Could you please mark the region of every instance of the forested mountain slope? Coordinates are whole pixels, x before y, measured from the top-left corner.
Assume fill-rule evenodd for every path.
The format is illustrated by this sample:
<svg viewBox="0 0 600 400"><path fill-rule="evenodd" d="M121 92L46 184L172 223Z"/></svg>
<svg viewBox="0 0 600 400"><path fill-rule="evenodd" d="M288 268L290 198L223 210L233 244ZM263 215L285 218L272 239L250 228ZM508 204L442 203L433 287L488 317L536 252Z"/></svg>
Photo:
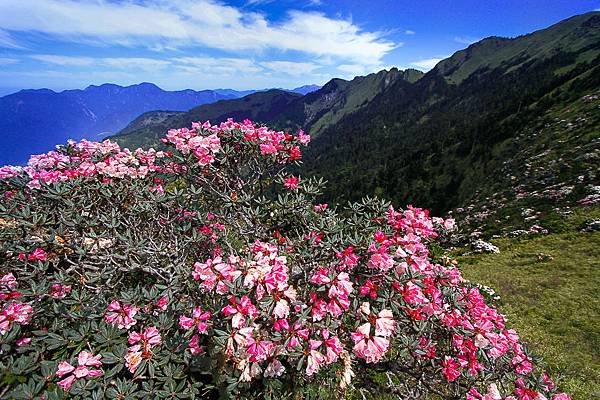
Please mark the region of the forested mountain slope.
<svg viewBox="0 0 600 400"><path fill-rule="evenodd" d="M166 119L147 113L141 116L120 132L115 138L120 144L131 147L155 143L168 128L187 126L196 121L203 120L211 120L211 122L221 122L230 117L237 119L249 118L277 128L294 130L302 128L315 135L333 125L344 117L363 107L398 81L409 83L418 80L424 73L410 69L403 71L393 68L388 71L384 70L365 76L357 77L350 81L339 79L333 79L321 88L302 96L276 89L251 94L239 99L201 106L184 113ZM160 119L156 123L148 122L149 119Z"/></svg>
<svg viewBox="0 0 600 400"><path fill-rule="evenodd" d="M578 140L564 142L560 148L573 150L575 158L584 140L590 141L586 151L597 150L599 133L597 120L589 116L597 112L593 100L584 107L569 107L583 101L584 96L594 96L600 88L600 12L594 12L573 17L540 31L514 38L489 37L454 54L423 76L416 71L391 69L349 81L334 78L320 89L302 97L278 91L255 93L240 99L201 106L189 112L161 118L157 123L137 121L116 138L121 144L133 147L153 144L168 128L187 126L198 120L222 121L227 118L250 118L276 128L295 130L301 128L312 134L313 141L305 157L304 174L323 177L329 181L324 200L336 198L355 200L367 195L381 195L397 204L414 203L440 213L464 205L483 193L493 194L521 183L502 178L511 172L506 169L515 152L527 149L527 155L544 145L567 139L558 122L554 130L545 129L543 135L534 135L545 124L552 124L556 116L570 109L569 120L586 119L590 131ZM563 182L575 179L580 171L575 168L564 173ZM598 179L595 174L588 174L586 185L597 185Z"/></svg>
<svg viewBox="0 0 600 400"><path fill-rule="evenodd" d="M381 194L399 204L414 203L441 212L464 203L478 190L483 190L498 178L500 168L508 158L506 152L499 151L503 143L537 126L540 117L553 107L564 107L600 88L600 13L595 12L571 18L547 29L513 39L489 38L477 43L445 60L412 85L400 80L360 110L347 116L316 137L305 160L311 174L324 177L330 181L327 196L341 195L349 199L357 199L366 194ZM597 128L592 136L600 135Z"/></svg>

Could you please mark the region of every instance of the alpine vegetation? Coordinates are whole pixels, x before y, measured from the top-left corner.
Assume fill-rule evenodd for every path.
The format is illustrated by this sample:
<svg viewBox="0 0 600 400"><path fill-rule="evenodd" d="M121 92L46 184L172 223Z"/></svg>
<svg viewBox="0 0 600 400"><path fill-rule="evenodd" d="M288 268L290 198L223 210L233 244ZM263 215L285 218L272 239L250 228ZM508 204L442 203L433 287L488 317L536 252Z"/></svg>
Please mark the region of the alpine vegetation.
<svg viewBox="0 0 600 400"><path fill-rule="evenodd" d="M462 278L457 263L444 255L437 241L454 228L454 221L433 217L418 207L395 208L383 200L368 198L343 208L317 203L324 182L291 174L289 166L299 164L310 137L301 131L295 136L246 122L227 121L217 125L196 122L191 128L170 130L163 140L165 151L121 149L115 142L70 142L47 154L33 156L26 167L1 167L0 175L0 397L13 399L238 398L342 398L356 396L364 375L384 370L393 384L394 394L403 399L445 398L475 400L570 400L561 392L493 304L492 296Z"/></svg>

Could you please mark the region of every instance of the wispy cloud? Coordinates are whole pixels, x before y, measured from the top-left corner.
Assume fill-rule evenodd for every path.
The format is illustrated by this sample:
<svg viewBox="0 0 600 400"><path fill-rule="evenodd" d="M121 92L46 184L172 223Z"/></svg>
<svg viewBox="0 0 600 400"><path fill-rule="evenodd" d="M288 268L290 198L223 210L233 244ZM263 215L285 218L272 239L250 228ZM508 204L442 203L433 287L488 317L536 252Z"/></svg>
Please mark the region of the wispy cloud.
<svg viewBox="0 0 600 400"><path fill-rule="evenodd" d="M241 58L222 58L200 57L181 57L172 59L173 62L178 64L177 67L179 70L194 74L205 74L209 75L224 74L228 75L241 74L250 74L262 71L262 68L256 64L253 60Z"/></svg>
<svg viewBox="0 0 600 400"><path fill-rule="evenodd" d="M269 4L274 2L276 0L247 0L245 4L247 5L245 6L250 6L264 5Z"/></svg>
<svg viewBox="0 0 600 400"><path fill-rule="evenodd" d="M148 58L136 58L132 57L112 58L99 58L87 57L69 56L42 54L35 54L28 56L32 59L46 63L56 65L68 67L75 67L102 66L121 69L137 69L151 71L163 68L172 63L167 60Z"/></svg>
<svg viewBox="0 0 600 400"><path fill-rule="evenodd" d="M299 75L310 74L316 69L320 68L320 65L310 62L302 62L280 61L270 61L266 62L262 62L259 64L275 72L282 73L297 76Z"/></svg>
<svg viewBox="0 0 600 400"><path fill-rule="evenodd" d="M378 72L384 69L388 70L397 66L385 65L381 64L375 65L349 64L343 64L336 67L341 73L341 77L350 79L358 76L369 75L367 74Z"/></svg>
<svg viewBox="0 0 600 400"><path fill-rule="evenodd" d="M444 59L445 57L443 58L432 58L411 62L411 65L425 71L427 71L435 67L435 65Z"/></svg>
<svg viewBox="0 0 600 400"><path fill-rule="evenodd" d="M313 62L298 62L278 60L256 62L252 59L224 57L219 58L209 57L177 57L164 59L127 57L115 58L100 58L38 54L28 56L29 58L49 64L67 67L94 67L108 67L112 69L133 70L142 70L150 72L155 72L168 66L178 71L201 76L210 75L231 75L265 73L263 72L298 76L310 74L324 65ZM0 58L0 65L4 63L17 62L18 60ZM365 70L364 66L358 65L361 71Z"/></svg>
<svg viewBox="0 0 600 400"><path fill-rule="evenodd" d="M10 32L36 32L73 42L94 42L126 46L143 46L152 48L201 46L226 51L251 51L260 52L266 49L301 52L314 56L328 55L352 61L356 63L377 62L397 46L382 33L366 31L348 20L329 17L322 13L293 10L276 22L271 21L263 14L247 11L212 0L150 0L146 2L116 2L105 0L44 0L1 0L0 5L0 26ZM0 40L10 44L10 37L0 36Z"/></svg>
<svg viewBox="0 0 600 400"><path fill-rule="evenodd" d="M18 63L19 61L18 59L12 58L0 57L0 65L9 65Z"/></svg>
<svg viewBox="0 0 600 400"><path fill-rule="evenodd" d="M0 48L20 49L24 49L25 47L17 43L17 41L7 32L1 29L0 30Z"/></svg>
<svg viewBox="0 0 600 400"><path fill-rule="evenodd" d="M403 32L407 35L414 35L416 32L412 30L406 30Z"/></svg>
<svg viewBox="0 0 600 400"><path fill-rule="evenodd" d="M483 38L476 38L465 36L455 36L454 39L455 42L462 44L468 45L472 44L481 40Z"/></svg>
<svg viewBox="0 0 600 400"><path fill-rule="evenodd" d="M88 57L83 57L63 56L59 55L39 54L29 55L30 58L35 60L40 61L51 64L63 66L74 66L78 67L85 66L89 66L95 64L94 58Z"/></svg>
<svg viewBox="0 0 600 400"><path fill-rule="evenodd" d="M164 68L171 64L171 62L167 60L154 59L148 58L101 58L101 64L111 67L123 69L137 69L149 71L153 71Z"/></svg>

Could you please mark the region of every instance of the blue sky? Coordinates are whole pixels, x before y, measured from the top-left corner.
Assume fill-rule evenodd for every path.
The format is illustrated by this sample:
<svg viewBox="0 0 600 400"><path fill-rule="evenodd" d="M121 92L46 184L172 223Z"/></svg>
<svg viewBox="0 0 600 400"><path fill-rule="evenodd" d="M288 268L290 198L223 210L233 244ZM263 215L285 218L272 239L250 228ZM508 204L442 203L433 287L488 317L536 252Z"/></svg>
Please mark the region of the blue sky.
<svg viewBox="0 0 600 400"><path fill-rule="evenodd" d="M359 1L302 0L298 1L274 0L0 0L0 95L23 88L48 88L60 90L110 82L125 85L149 80L168 90L176 89L293 87L311 83L322 84L333 77L350 78L393 66L403 69L410 67L428 71L439 60L481 38L493 35L512 37L545 27L574 15L600 9L600 0L438 0L403 1L399 0Z"/></svg>

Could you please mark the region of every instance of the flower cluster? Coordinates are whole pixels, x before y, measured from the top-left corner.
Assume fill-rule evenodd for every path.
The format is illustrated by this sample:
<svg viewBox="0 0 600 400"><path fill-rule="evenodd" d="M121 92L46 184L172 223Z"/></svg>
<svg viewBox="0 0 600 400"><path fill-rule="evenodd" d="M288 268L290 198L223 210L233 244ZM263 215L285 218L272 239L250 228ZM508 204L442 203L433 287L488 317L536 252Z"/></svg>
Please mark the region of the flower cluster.
<svg viewBox="0 0 600 400"><path fill-rule="evenodd" d="M169 130L163 141L174 145L182 154L193 154L200 166L205 166L214 162L214 156L221 150L220 140L216 132L206 137L201 134L201 129L213 129L209 122L202 124L196 123L192 124L192 129L185 128Z"/></svg>
<svg viewBox="0 0 600 400"><path fill-rule="evenodd" d="M21 293L15 290L18 286L18 283L13 273L8 273L0 278L0 335L3 335L12 329L13 324L26 325L30 323L33 313L32 305L16 301L15 300L21 297Z"/></svg>
<svg viewBox="0 0 600 400"><path fill-rule="evenodd" d="M115 300L110 303L107 308L108 312L105 316L105 320L109 323L115 325L121 329L129 329L136 324L135 316L138 312L138 308L132 305L128 304L121 303Z"/></svg>
<svg viewBox="0 0 600 400"><path fill-rule="evenodd" d="M67 377L59 381L58 385L66 391L68 391L73 383L77 380L85 378L93 378L101 376L103 373L102 369L97 369L102 366L101 357L99 354L95 356L91 353L82 350L77 357L77 367L73 366L66 361L61 361L58 366L58 369L55 374L60 378L67 376Z"/></svg>
<svg viewBox="0 0 600 400"><path fill-rule="evenodd" d="M29 178L28 187L39 189L42 183L47 184L75 179L82 177L86 178L98 176L107 181L129 177L136 178L143 178L151 172L160 171L161 167L156 162L166 156L164 152L151 149L147 151L139 149L133 152L127 149L120 149L117 143L106 140L101 143L92 142L85 140L78 142L69 142L62 151L51 151L45 154L32 156L27 165L22 170Z"/></svg>
<svg viewBox="0 0 600 400"><path fill-rule="evenodd" d="M0 211L3 239L0 251L0 364L8 381L7 398L60 398L62 389L82 398L150 398L155 396L257 398L272 395L316 393L323 397L341 398L350 385L360 383L376 364L397 377L389 382L416 382L414 388L394 387L405 398L425 398L427 389L468 400L569 400L541 369L503 315L485 300L478 287L464 280L455 263L435 257L430 250L435 239L454 228L454 221L431 217L426 210L411 206L399 211L374 198L344 209L316 202L318 181L292 175L288 164L301 159L300 147L311 140L302 130L296 136L250 123L228 120L220 124L196 123L190 128L169 130L164 141L167 151L121 149L114 143L72 142L54 152L32 157L27 167L1 167L0 188L8 205ZM60 380L53 384L53 370ZM148 189L165 195L149 195Z"/></svg>
<svg viewBox="0 0 600 400"><path fill-rule="evenodd" d="M132 374L134 373L142 361L144 359L148 359L152 357L152 348L161 344L161 336L156 327L151 326L147 328L142 332L130 332L128 338L128 343L131 345L128 350L128 353L125 358L126 366Z"/></svg>

